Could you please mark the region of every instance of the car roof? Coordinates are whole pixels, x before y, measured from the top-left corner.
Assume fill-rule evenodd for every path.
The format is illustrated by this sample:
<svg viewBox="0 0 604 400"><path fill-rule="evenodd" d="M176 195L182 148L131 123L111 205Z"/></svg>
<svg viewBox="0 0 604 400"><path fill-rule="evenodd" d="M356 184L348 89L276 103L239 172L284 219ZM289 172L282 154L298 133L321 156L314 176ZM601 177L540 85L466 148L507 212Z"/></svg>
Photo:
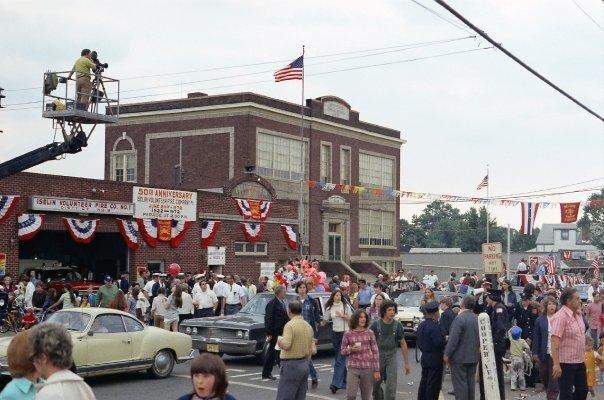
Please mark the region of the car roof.
<svg viewBox="0 0 604 400"><path fill-rule="evenodd" d="M88 314L94 317L101 314L115 314L127 316L132 317L129 313L118 310L109 308L95 307L87 307L85 308L74 308L63 310L56 311L63 313L63 312L82 313Z"/></svg>

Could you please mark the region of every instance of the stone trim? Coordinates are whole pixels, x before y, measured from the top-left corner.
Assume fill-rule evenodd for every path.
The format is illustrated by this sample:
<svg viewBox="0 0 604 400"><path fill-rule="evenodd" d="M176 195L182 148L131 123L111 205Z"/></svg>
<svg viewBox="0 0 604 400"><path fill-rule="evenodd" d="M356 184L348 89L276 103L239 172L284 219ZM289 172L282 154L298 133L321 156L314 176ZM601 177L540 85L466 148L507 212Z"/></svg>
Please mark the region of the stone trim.
<svg viewBox="0 0 604 400"><path fill-rule="evenodd" d="M299 220L295 219L285 218L276 218L272 217L264 221L256 221L245 219L240 215L228 214L206 213L199 213L198 216L199 219L210 220L234 221L237 222L252 222L268 224L280 224L293 225L297 226L299 224Z"/></svg>

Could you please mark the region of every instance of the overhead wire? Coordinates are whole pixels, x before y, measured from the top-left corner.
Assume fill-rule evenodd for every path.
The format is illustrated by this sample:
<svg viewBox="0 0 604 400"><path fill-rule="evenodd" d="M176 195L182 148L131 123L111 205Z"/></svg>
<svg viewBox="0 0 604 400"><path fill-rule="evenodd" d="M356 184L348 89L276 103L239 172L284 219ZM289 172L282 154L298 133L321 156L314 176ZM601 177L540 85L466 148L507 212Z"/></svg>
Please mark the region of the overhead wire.
<svg viewBox="0 0 604 400"><path fill-rule="evenodd" d="M446 22L460 30L461 30L467 33L472 34L473 32L469 30L462 25L455 21L449 18L426 6L418 1L414 0L409 0L414 3L440 19Z"/></svg>
<svg viewBox="0 0 604 400"><path fill-rule="evenodd" d="M604 31L604 29L589 13L580 6L576 0L572 0L572 1L581 12L596 25L599 29L599 30Z"/></svg>

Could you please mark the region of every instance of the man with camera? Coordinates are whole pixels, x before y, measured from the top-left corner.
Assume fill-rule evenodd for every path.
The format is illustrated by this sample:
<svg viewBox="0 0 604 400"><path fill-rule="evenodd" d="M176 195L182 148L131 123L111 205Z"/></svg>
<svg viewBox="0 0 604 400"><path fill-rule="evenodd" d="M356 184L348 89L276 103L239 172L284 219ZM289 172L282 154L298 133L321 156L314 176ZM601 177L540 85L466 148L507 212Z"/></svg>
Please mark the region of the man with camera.
<svg viewBox="0 0 604 400"><path fill-rule="evenodd" d="M81 52L81 57L76 60L72 69L72 70L66 79L70 79L75 71L76 77L76 92L77 96L76 105L76 109L83 110L87 110L91 92L93 85L90 78L91 74L91 70L96 71L98 67L102 67L106 68L108 64L100 64L97 58L92 56L97 53L87 49L83 49Z"/></svg>

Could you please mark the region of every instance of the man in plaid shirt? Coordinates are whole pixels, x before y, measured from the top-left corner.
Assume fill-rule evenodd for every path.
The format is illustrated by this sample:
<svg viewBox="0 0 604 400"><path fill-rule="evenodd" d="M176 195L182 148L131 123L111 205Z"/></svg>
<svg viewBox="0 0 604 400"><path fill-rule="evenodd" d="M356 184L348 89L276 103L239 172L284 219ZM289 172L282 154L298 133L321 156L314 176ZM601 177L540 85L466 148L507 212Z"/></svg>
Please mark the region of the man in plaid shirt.
<svg viewBox="0 0 604 400"><path fill-rule="evenodd" d="M552 375L555 380L559 378L560 400L585 400L588 392L585 359L585 325L581 313L581 299L576 288L565 288L560 297L561 309L552 317L551 348L553 363Z"/></svg>

